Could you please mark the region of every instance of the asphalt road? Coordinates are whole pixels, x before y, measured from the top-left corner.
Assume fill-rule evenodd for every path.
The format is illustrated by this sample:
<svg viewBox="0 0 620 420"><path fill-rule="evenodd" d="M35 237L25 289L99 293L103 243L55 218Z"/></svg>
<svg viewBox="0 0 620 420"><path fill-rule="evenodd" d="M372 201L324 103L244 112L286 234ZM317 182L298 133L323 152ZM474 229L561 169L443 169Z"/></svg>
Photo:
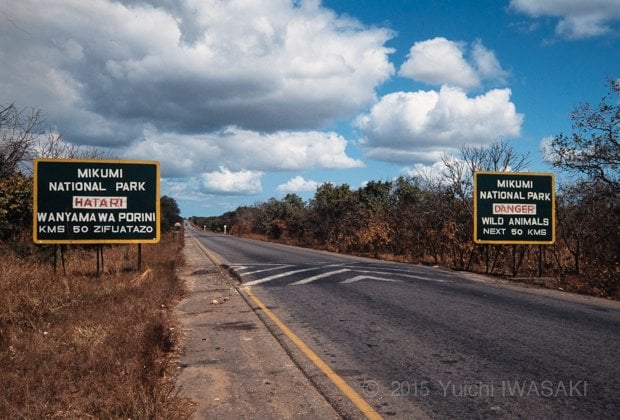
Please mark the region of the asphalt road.
<svg viewBox="0 0 620 420"><path fill-rule="evenodd" d="M307 250L197 231L193 231L194 236L225 263L288 327L385 418L512 418L516 417L557 418L617 418L620 410L620 303L599 299L511 285L452 271L412 265L391 263ZM312 379L335 406L343 399L328 381L312 371L311 363L291 350L299 365L306 366Z"/></svg>

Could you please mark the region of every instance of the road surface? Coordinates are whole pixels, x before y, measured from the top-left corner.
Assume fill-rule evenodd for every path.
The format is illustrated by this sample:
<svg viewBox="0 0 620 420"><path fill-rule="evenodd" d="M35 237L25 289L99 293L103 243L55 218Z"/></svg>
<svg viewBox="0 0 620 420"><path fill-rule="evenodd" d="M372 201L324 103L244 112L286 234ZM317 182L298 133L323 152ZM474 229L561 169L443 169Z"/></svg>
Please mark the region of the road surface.
<svg viewBox="0 0 620 420"><path fill-rule="evenodd" d="M380 415L386 418L508 418L521 417L554 418L617 418L620 408L620 303L605 300L519 286L447 270L415 265L384 262L255 241L193 230L192 234L238 277L282 322ZM343 411L350 410L339 391L291 344L290 352L331 402Z"/></svg>

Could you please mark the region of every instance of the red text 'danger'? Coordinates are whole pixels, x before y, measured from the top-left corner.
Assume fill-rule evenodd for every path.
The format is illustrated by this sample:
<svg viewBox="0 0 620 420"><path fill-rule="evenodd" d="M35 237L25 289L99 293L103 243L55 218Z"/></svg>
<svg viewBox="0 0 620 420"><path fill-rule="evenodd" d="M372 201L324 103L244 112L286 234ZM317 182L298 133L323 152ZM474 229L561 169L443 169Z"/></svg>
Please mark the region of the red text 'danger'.
<svg viewBox="0 0 620 420"><path fill-rule="evenodd" d="M127 197L113 197L91 196L73 196L73 209L127 209Z"/></svg>
<svg viewBox="0 0 620 420"><path fill-rule="evenodd" d="M521 204L499 203L493 203L493 215L536 215L536 204Z"/></svg>

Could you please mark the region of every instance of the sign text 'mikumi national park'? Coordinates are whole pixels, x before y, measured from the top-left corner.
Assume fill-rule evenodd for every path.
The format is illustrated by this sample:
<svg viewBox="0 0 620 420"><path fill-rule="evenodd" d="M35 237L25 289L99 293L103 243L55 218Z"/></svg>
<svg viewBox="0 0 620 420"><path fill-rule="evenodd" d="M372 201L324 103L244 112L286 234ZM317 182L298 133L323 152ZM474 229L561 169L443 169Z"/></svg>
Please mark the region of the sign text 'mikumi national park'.
<svg viewBox="0 0 620 420"><path fill-rule="evenodd" d="M555 242L555 183L553 174L534 173L522 172L518 173L504 172L474 172L474 242L484 244L551 244Z"/></svg>
<svg viewBox="0 0 620 420"><path fill-rule="evenodd" d="M50 159L36 159L34 165L33 241L40 244L87 243L95 244L112 243L157 243L160 238L160 226L159 181L160 171L159 162L150 161Z"/></svg>

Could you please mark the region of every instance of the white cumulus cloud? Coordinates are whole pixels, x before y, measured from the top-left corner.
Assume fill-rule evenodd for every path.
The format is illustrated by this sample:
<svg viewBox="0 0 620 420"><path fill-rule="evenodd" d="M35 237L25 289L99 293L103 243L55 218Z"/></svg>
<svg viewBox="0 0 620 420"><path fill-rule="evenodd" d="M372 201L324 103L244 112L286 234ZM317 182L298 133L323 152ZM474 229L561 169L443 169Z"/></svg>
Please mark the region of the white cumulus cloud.
<svg viewBox="0 0 620 420"><path fill-rule="evenodd" d="M412 46L408 57L405 63L400 68L399 75L409 77L421 81L436 84L453 84L457 86L468 87L473 87L478 85L479 81L474 69L464 60L462 48L459 44L442 37L438 37L433 39L417 42Z"/></svg>
<svg viewBox="0 0 620 420"><path fill-rule="evenodd" d="M620 21L620 2L616 0L547 0L543 1L537 0L511 0L510 7L515 11L523 13L535 18L546 16L551 16L559 19L556 28L556 34L561 37L572 39L588 38L606 34L612 31L611 23Z"/></svg>
<svg viewBox="0 0 620 420"><path fill-rule="evenodd" d="M275 189L279 192L286 193L311 192L316 190L320 184L318 182L311 180L307 180L300 176L296 176L285 183L280 185Z"/></svg>
<svg viewBox="0 0 620 420"><path fill-rule="evenodd" d="M363 133L362 146L367 156L371 158L401 163L429 163L437 161L443 153L456 151L463 144L480 145L488 144L500 137L514 137L519 136L523 115L516 112L515 105L510 101L511 89L494 89L475 97L468 97L462 89L445 86L438 91L399 92L386 95L367 113L357 118L357 125Z"/></svg>
<svg viewBox="0 0 620 420"><path fill-rule="evenodd" d="M493 52L485 47L480 40L474 42L472 50L472 57L477 73L481 79L494 80L505 83L506 79L508 76L508 72L502 68L500 63Z"/></svg>
<svg viewBox="0 0 620 420"><path fill-rule="evenodd" d="M399 70L399 75L428 83L440 85L450 85L465 88L477 88L483 80L495 80L503 83L507 73L502 68L494 53L486 48L479 40L474 42L470 53L467 44L452 41L442 37L438 37L428 40L417 42L411 47L408 57Z"/></svg>
<svg viewBox="0 0 620 420"><path fill-rule="evenodd" d="M364 163L347 155L346 151L347 141L340 135L333 132L310 131L306 132L291 132L259 133L234 127L230 127L222 131L197 135L170 133L160 133L156 131L145 131L143 141L133 144L123 150L123 155L133 158L146 158L162 161L162 175L166 177L190 177L198 173L214 171L223 166L233 171L247 170L260 171L276 171L322 169L343 169L364 167Z"/></svg>
<svg viewBox="0 0 620 420"><path fill-rule="evenodd" d="M204 192L216 194L221 193L239 195L248 195L257 193L262 191L261 179L263 172L245 170L233 172L224 167L220 167L218 171L206 173L202 174L202 187Z"/></svg>

